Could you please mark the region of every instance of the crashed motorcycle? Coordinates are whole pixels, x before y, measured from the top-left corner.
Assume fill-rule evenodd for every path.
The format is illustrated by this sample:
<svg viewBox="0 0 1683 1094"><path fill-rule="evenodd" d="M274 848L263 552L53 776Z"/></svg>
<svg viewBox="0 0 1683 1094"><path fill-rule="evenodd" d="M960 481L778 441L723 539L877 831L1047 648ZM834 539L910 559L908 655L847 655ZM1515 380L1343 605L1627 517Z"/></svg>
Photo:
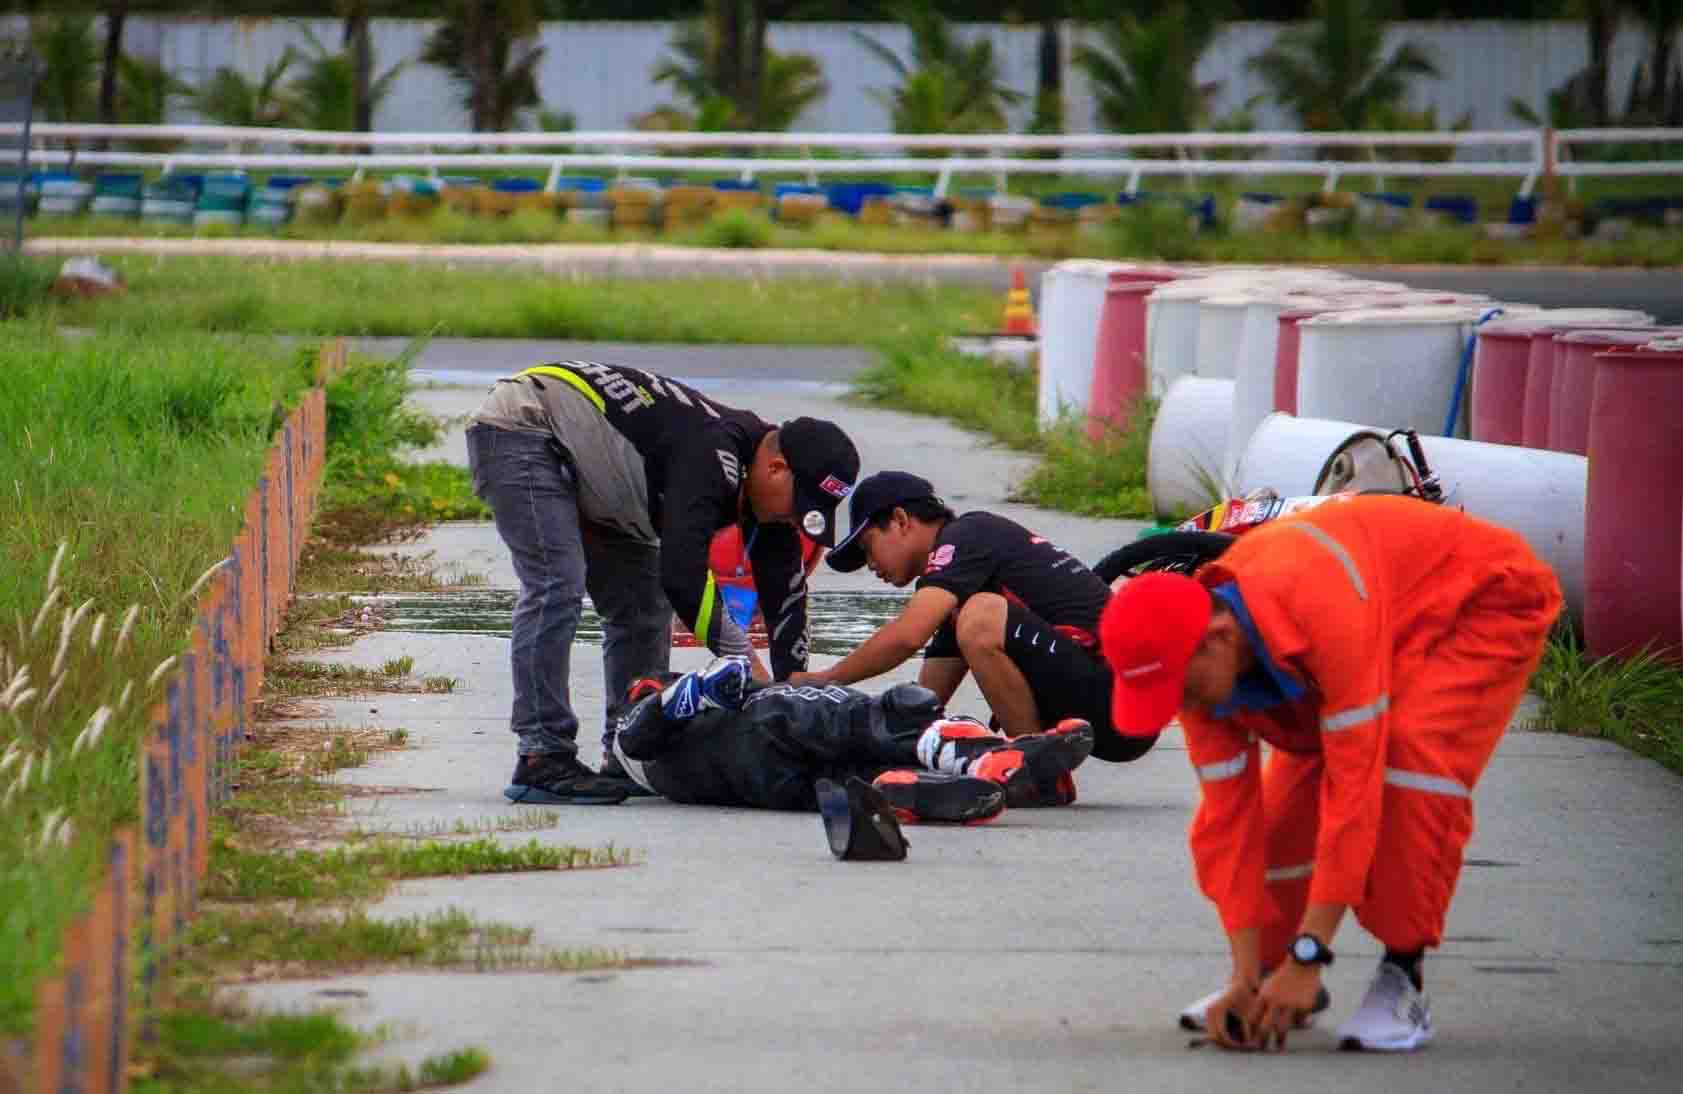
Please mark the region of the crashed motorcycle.
<svg viewBox="0 0 1683 1094"><path fill-rule="evenodd" d="M1436 504L1446 504L1446 496L1435 474L1430 470L1416 431L1399 429L1388 433L1362 429L1339 444L1320 469L1311 495L1286 498L1265 487L1244 497L1229 499L1180 523L1171 530L1145 536L1106 555L1092 569L1106 584L1147 572L1162 571L1189 574L1221 555L1238 537L1266 523L1316 507L1333 499L1364 494L1401 494Z"/></svg>

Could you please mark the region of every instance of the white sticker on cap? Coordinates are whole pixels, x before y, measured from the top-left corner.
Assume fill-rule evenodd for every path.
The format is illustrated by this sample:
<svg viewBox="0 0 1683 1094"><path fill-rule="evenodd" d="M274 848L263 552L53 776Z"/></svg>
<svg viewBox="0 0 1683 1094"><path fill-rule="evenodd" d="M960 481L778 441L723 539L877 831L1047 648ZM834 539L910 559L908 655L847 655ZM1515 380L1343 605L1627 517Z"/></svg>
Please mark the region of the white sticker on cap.
<svg viewBox="0 0 1683 1094"><path fill-rule="evenodd" d="M827 493L839 500L844 500L852 491L851 485L833 475L828 475L820 484L820 488Z"/></svg>
<svg viewBox="0 0 1683 1094"><path fill-rule="evenodd" d="M824 514L818 510L809 510L802 519L802 527L808 535L817 536L823 534L827 526L827 520Z"/></svg>

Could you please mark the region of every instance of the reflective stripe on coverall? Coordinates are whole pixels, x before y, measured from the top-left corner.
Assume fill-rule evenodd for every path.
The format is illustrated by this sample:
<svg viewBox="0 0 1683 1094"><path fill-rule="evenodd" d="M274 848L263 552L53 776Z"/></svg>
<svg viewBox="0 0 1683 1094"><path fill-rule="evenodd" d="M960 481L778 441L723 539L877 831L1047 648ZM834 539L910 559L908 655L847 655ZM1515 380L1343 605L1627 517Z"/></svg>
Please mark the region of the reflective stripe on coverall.
<svg viewBox="0 0 1683 1094"><path fill-rule="evenodd" d="M1349 905L1365 928L1395 950L1437 945L1473 824L1471 794L1523 694L1562 602L1557 580L1516 534L1459 512L1403 497L1367 496L1329 504L1251 532L1198 575L1207 587L1235 581L1258 635L1275 663L1307 686L1305 696L1264 709L1239 708L1223 718L1182 712L1188 751L1203 786L1190 837L1200 887L1218 907L1225 929L1261 928L1263 964L1278 964L1308 902ZM1266 770L1261 770L1259 739L1274 746Z"/></svg>

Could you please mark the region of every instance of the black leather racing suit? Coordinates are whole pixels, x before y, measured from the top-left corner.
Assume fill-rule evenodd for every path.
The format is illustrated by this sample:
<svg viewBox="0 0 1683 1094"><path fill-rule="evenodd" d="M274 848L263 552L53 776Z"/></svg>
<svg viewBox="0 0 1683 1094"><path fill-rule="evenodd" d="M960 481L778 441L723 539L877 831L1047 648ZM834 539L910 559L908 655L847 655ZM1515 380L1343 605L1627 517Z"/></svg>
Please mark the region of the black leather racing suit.
<svg viewBox="0 0 1683 1094"><path fill-rule="evenodd" d="M933 692L914 684L897 685L877 697L852 688L772 684L750 691L741 711L711 709L681 722L665 717L657 694L642 700L624 719L615 744L631 775L655 793L680 803L816 811L815 779L857 776L869 781L888 768L919 766L917 740L944 709Z"/></svg>

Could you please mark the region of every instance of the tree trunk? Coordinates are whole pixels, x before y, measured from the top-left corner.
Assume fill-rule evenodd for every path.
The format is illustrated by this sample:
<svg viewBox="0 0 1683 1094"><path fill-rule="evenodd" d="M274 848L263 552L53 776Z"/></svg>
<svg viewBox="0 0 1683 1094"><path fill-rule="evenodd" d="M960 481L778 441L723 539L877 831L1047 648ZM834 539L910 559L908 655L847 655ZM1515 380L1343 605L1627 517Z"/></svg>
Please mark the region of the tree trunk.
<svg viewBox="0 0 1683 1094"><path fill-rule="evenodd" d="M344 44L348 47L352 71L353 93L353 127L356 131L367 132L372 130L371 74L372 60L369 12L366 6L359 5L347 16L344 26Z"/></svg>
<svg viewBox="0 0 1683 1094"><path fill-rule="evenodd" d="M743 66L742 49L742 0L714 0L714 51L715 66L714 83L719 92L736 102L741 103Z"/></svg>
<svg viewBox="0 0 1683 1094"><path fill-rule="evenodd" d="M122 40L130 0L109 0L106 13L105 43L98 102L98 119L101 124L111 124L116 121L119 62L122 52ZM102 148L106 142L100 142Z"/></svg>
<svg viewBox="0 0 1683 1094"><path fill-rule="evenodd" d="M496 77L493 48L496 31L496 0L473 0L474 12L472 23L472 52L474 71L474 91L473 126L475 131L487 131L492 127L494 87Z"/></svg>
<svg viewBox="0 0 1683 1094"><path fill-rule="evenodd" d="M764 127L762 94L764 87L767 27L770 19L781 13L782 5L772 0L750 0L749 22L746 38L746 55L743 74L743 97L740 108L749 129L758 130Z"/></svg>
<svg viewBox="0 0 1683 1094"><path fill-rule="evenodd" d="M1608 119L1608 89L1611 48L1617 29L1619 15L1617 0L1591 0L1586 6L1586 19L1589 39L1590 59L1587 69L1586 91L1591 126L1606 126Z"/></svg>

